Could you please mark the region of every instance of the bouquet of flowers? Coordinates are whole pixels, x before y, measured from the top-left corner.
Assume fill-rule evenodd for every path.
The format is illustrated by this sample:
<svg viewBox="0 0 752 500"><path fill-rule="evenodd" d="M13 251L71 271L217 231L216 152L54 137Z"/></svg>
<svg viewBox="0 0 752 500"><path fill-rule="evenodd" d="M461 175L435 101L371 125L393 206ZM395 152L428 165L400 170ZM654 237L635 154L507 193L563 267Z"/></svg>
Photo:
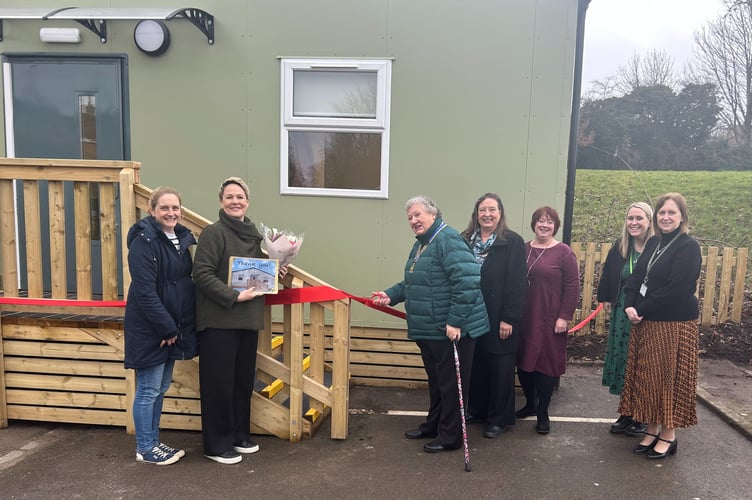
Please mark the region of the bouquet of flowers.
<svg viewBox="0 0 752 500"><path fill-rule="evenodd" d="M270 258L277 259L280 267L284 267L294 260L303 242L304 232L296 235L293 231L267 227L262 222L261 227L264 238L264 242L266 250Z"/></svg>

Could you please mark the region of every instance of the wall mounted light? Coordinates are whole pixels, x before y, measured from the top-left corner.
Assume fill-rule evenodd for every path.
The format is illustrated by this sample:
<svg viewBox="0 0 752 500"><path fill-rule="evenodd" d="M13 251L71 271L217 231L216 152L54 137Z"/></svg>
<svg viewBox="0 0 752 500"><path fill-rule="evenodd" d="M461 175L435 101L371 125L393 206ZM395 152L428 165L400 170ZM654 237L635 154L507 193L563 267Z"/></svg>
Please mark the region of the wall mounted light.
<svg viewBox="0 0 752 500"><path fill-rule="evenodd" d="M48 43L80 43L81 39L79 28L41 28L39 32L40 41Z"/></svg>
<svg viewBox="0 0 752 500"><path fill-rule="evenodd" d="M146 54L152 56L158 56L164 53L168 49L170 42L170 34L165 23L157 20L146 19L137 23L134 30L134 40L137 47Z"/></svg>

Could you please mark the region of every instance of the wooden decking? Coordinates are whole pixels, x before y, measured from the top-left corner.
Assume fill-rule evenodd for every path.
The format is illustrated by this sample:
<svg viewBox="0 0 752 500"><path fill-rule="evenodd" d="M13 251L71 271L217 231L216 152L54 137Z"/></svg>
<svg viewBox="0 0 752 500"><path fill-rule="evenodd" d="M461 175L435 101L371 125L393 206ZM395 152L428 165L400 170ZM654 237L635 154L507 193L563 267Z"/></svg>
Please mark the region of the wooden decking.
<svg viewBox="0 0 752 500"><path fill-rule="evenodd" d="M135 391L134 371L123 369L123 302L130 282L124 243L128 228L146 211L150 189L138 183L140 166L137 162L31 159L0 159L0 247L3 293L0 304L0 425L6 427L9 419L69 422L123 426L132 431L132 404ZM253 431L295 441L311 436L328 415L331 420L331 438L347 438L349 390L349 300L340 299L306 304L299 303L266 307L264 330L260 332L256 377L263 384L275 383L275 391L255 391L251 423ZM198 360L177 362L173 383L165 399L162 427L200 430ZM292 265L282 284L288 288L327 285ZM198 236L209 221L186 209L183 221ZM24 242L24 259L17 258L17 238ZM97 235L100 253L91 252L93 235ZM74 274L66 270L70 262L75 266Z"/></svg>

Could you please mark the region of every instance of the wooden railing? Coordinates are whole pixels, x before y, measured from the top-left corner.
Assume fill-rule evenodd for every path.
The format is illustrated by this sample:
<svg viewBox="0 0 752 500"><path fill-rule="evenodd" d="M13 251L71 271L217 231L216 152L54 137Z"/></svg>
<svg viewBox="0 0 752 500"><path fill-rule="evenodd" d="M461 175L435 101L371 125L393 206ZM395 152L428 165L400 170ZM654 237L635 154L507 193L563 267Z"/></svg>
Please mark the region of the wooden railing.
<svg viewBox="0 0 752 500"><path fill-rule="evenodd" d="M0 428L7 426L8 419L74 422L124 426L132 432L132 405L135 392L134 371L123 369L123 304L99 307L110 301L121 301L130 283L125 244L128 229L147 209L150 190L138 183L140 165L136 162L80 160L0 159L0 251L3 294L0 304ZM258 380L276 386L276 391L255 391L251 426L254 432L272 434L294 442L310 435L331 415L331 438L347 438L349 391L349 300L333 300L324 302L265 307L265 328L259 335ZM177 362L171 387L164 402L163 428L200 429L200 413L197 360ZM292 265L282 284L287 288L327 285ZM183 222L198 235L209 221L186 209ZM92 255L92 228L97 226L101 257ZM18 259L17 237L23 244L25 257ZM276 316L282 326L278 336L272 331ZM66 270L71 261L75 266L75 274Z"/></svg>

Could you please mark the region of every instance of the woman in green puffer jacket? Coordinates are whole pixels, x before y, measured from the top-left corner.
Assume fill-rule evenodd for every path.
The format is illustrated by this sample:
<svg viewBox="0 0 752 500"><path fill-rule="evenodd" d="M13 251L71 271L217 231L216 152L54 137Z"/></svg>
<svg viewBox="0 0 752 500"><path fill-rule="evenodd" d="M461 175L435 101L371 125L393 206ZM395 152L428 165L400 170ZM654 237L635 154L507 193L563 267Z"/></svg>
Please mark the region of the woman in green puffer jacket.
<svg viewBox="0 0 752 500"><path fill-rule="evenodd" d="M452 345L451 341L457 341L463 385L463 400L467 400L475 339L489 331L488 317L480 287L480 269L467 243L458 232L444 223L438 208L430 198L417 195L406 202L407 220L417 239L411 251L405 267L403 280L384 291L372 292L372 302L381 305L395 305L404 301L407 315L408 337L418 344L428 378L430 405L427 419L418 428L405 433L406 439L436 438L424 445L424 451L432 453L457 449L462 446L461 414Z"/></svg>

